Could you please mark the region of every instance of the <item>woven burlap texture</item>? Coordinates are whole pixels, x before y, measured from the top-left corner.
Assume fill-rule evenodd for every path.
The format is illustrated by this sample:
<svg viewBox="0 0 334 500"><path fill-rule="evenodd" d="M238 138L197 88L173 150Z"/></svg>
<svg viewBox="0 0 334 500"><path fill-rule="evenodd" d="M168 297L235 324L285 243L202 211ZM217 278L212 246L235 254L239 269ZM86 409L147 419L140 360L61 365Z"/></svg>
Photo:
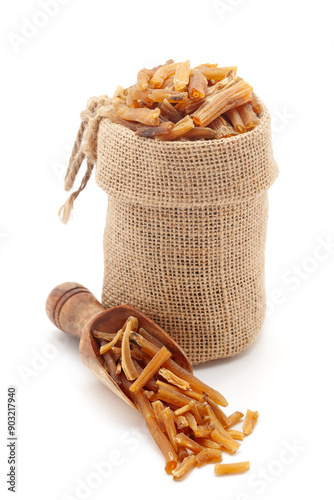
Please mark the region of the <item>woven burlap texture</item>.
<svg viewBox="0 0 334 500"><path fill-rule="evenodd" d="M260 331L265 316L265 291L264 280L265 246L268 210L267 192L279 172L273 157L269 113L264 105L261 122L253 131L227 139L202 141L162 142L138 137L131 131L104 118L99 125L96 173L96 182L108 195L108 208L104 239L104 252L105 268L102 301L106 308L122 304L129 304L141 310L155 321L182 346L193 364L235 355L250 345Z"/></svg>

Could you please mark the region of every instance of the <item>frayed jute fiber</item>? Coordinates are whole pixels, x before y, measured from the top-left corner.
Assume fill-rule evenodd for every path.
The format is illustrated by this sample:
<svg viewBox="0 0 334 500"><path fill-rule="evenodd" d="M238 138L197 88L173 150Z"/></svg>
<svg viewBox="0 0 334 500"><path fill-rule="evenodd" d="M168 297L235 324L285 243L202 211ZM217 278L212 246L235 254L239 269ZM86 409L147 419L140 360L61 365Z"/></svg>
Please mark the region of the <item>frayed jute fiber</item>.
<svg viewBox="0 0 334 500"><path fill-rule="evenodd" d="M90 100L87 110L82 115L83 123L73 153L67 176L67 189L72 186L83 156L87 156L87 170L82 182L86 184L95 162L97 184L108 194L108 207L104 238L104 253L105 269L102 302L106 308L122 304L130 304L145 313L171 335L185 351L193 364L235 355L251 344L261 330L265 314L265 247L268 212L268 189L277 177L278 169L273 157L269 113L263 102L260 123L253 131L233 137L214 140L164 142L138 137L129 129L113 123L107 118L110 102L103 96L104 102ZM67 221L75 198L82 189L82 184L78 191L72 194L61 210L63 221Z"/></svg>

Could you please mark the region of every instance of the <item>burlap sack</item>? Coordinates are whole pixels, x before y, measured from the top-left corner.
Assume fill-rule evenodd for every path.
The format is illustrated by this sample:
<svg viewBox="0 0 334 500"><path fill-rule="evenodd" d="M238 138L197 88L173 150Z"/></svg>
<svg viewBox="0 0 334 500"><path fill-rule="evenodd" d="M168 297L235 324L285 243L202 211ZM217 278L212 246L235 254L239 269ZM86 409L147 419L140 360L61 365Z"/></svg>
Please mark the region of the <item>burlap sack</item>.
<svg viewBox="0 0 334 500"><path fill-rule="evenodd" d="M264 104L261 123L251 132L226 139L184 142L161 142L139 137L125 127L114 124L102 115L95 129L97 136L96 182L108 195L108 207L104 238L105 269L102 302L105 307L123 304L129 304L139 309L154 320L182 346L193 364L235 355L250 345L260 331L265 316L265 291L264 280L265 248L268 207L267 191L277 176L278 170L273 157L269 114Z"/></svg>

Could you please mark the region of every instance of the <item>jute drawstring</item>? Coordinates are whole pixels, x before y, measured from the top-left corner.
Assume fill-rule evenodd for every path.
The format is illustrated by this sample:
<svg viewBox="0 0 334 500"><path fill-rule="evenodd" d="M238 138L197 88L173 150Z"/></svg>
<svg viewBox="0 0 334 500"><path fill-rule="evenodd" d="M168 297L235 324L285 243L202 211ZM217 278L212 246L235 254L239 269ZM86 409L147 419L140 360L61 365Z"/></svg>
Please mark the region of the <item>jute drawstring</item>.
<svg viewBox="0 0 334 500"><path fill-rule="evenodd" d="M67 192L71 190L84 159L86 158L87 162L86 171L81 181L79 188L71 194L59 210L58 214L61 220L65 224L68 222L73 206L75 200L83 189L85 188L91 176L97 157L97 135L100 122L102 118L108 116L108 112L112 109L112 100L106 94L99 97L93 97L89 99L85 110L81 112L81 123L72 151L64 181L64 188Z"/></svg>

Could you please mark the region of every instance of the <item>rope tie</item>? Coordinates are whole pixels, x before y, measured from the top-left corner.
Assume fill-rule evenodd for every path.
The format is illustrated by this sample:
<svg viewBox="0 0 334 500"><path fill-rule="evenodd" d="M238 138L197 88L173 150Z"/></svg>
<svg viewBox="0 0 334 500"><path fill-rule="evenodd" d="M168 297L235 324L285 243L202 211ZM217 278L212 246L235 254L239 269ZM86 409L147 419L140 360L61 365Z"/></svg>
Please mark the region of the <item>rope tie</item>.
<svg viewBox="0 0 334 500"><path fill-rule="evenodd" d="M64 189L69 192L73 186L84 159L86 158L86 171L81 181L79 188L71 194L59 210L58 214L62 222L66 224L70 217L74 202L80 193L86 186L92 174L97 158L97 140L99 125L102 118L108 116L108 112L112 107L112 100L107 95L103 95L89 99L85 110L80 113L81 122L72 151L64 181Z"/></svg>

